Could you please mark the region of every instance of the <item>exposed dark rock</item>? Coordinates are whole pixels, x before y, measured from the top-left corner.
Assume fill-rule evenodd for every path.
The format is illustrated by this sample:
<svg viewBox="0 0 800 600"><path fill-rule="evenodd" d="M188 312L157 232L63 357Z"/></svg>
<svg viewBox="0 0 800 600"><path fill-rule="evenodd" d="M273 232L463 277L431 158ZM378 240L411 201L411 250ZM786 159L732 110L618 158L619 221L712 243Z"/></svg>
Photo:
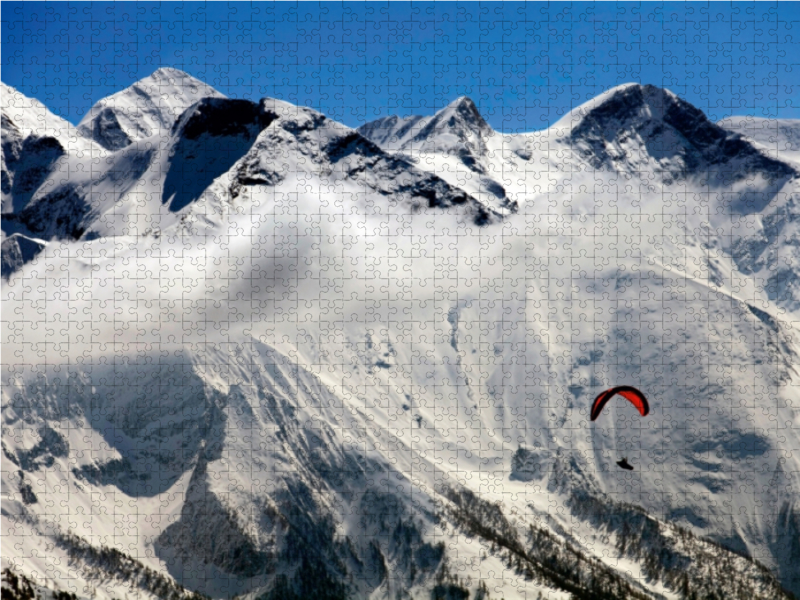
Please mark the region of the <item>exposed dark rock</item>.
<svg viewBox="0 0 800 600"><path fill-rule="evenodd" d="M661 173L667 183L693 175L709 176L702 170L716 167L710 184L727 185L758 174L776 187L797 174L788 164L768 157L740 135L729 132L710 121L701 110L666 91L651 85L632 85L617 91L598 105L588 111L571 131L568 138L578 152L595 168L611 168L628 162L635 171L639 162L648 160L645 156L628 156L623 148L632 135L640 139L638 144L650 158L646 168ZM735 200L730 209L736 212L753 212L768 203L774 192L765 191L762 195L755 193L746 198ZM726 169L735 160L736 165Z"/></svg>
<svg viewBox="0 0 800 600"><path fill-rule="evenodd" d="M19 465L24 471L29 472L35 471L41 468L50 468L54 463L56 458L64 458L68 456L69 452L69 445L66 439L58 432L46 425L39 433L40 439L34 447L26 451L18 450L16 454L16 460Z"/></svg>
<svg viewBox="0 0 800 600"><path fill-rule="evenodd" d="M213 98L205 98L188 109L173 126L173 137L176 141L171 154L170 169L165 180L162 203L169 203L169 209L174 212L180 211L198 198L215 179L227 171L250 150L259 133L271 124L276 118L275 114L250 101Z"/></svg>
<svg viewBox="0 0 800 600"><path fill-rule="evenodd" d="M133 141L125 131L123 127L119 122L114 109L107 107L98 113L94 120L90 124L79 127L79 131L84 135L94 140L103 147L109 150L115 151L130 145Z"/></svg>
<svg viewBox="0 0 800 600"><path fill-rule="evenodd" d="M45 247L43 243L20 234L13 234L4 240L0 246L2 265L1 274L3 278L7 279L24 265L32 261Z"/></svg>

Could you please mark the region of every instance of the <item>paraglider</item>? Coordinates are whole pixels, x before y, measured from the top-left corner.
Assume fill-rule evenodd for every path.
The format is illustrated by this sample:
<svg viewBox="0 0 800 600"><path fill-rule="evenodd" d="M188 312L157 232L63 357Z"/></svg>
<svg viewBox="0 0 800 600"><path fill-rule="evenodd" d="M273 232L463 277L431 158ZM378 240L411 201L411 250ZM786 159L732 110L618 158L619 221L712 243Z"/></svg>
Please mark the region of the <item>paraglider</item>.
<svg viewBox="0 0 800 600"><path fill-rule="evenodd" d="M632 403L642 416L646 416L650 410L648 401L642 392L631 386L616 386L602 392L595 399L591 409L590 420L594 421L598 418L606 405L612 397L619 395ZM627 462L627 458L623 458L616 463L620 468L631 471L635 468Z"/></svg>
<svg viewBox="0 0 800 600"><path fill-rule="evenodd" d="M605 406L610 399L617 394L623 397L632 403L643 417L649 414L649 404L646 398L642 392L635 388L630 386L617 386L604 391L596 397L591 410L591 421L595 421L599 416Z"/></svg>

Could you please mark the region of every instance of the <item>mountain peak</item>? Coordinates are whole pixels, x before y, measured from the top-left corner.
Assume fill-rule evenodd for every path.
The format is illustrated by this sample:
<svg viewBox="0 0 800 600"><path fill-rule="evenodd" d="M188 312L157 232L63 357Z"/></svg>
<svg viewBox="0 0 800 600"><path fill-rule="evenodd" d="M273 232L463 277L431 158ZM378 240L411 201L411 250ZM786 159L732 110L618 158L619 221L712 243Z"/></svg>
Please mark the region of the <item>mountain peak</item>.
<svg viewBox="0 0 800 600"><path fill-rule="evenodd" d="M465 149L480 153L486 148L482 136L492 134L493 130L484 119L473 100L467 96L460 96L438 111L432 117L414 116L402 117L395 115L387 116L365 124L358 128L359 132L385 150L408 152L418 151L462 154Z"/></svg>
<svg viewBox="0 0 800 600"><path fill-rule="evenodd" d="M482 131L492 131L491 128L481 115L476 105L471 98L465 96L461 96L436 113L432 119L432 123L438 120L443 122L446 121L448 126L452 127L457 125L470 126ZM459 119L462 123L457 123Z"/></svg>
<svg viewBox="0 0 800 600"><path fill-rule="evenodd" d="M486 150L485 137L492 134L493 130L483 118L474 102L466 96L461 96L430 117L414 136L406 141L401 149L405 151L417 150L423 152L477 156L482 155Z"/></svg>
<svg viewBox="0 0 800 600"><path fill-rule="evenodd" d="M661 174L665 183L683 178L713 165L723 164L736 159L740 167L724 176L727 183L759 173L767 180L783 180L795 174L792 168L763 154L741 136L729 132L710 121L702 111L670 91L653 85L627 84L611 89L570 112L553 127L586 160L595 168L610 168L622 172L648 172Z"/></svg>
<svg viewBox="0 0 800 600"><path fill-rule="evenodd" d="M130 87L136 87L146 89L150 88L154 85L161 86L175 84L182 86L189 86L211 88L207 84L186 72L182 70L172 67L160 67L147 76L133 83ZM216 91L217 97L223 97Z"/></svg>
<svg viewBox="0 0 800 600"><path fill-rule="evenodd" d="M402 117L395 115L390 115L364 124L357 129L359 133L385 150L390 151L396 151L402 149L405 144L414 138L425 125L430 121L431 117L414 116Z"/></svg>
<svg viewBox="0 0 800 600"><path fill-rule="evenodd" d="M457 109L463 107L477 112L477 108L474 102L470 97L466 96L460 96L448 104L446 108L452 108Z"/></svg>
<svg viewBox="0 0 800 600"><path fill-rule="evenodd" d="M192 77L194 79L192 76L182 70L171 67L161 67L155 70L149 77L139 80L144 82L144 79L155 78L173 77L184 78Z"/></svg>
<svg viewBox="0 0 800 600"><path fill-rule="evenodd" d="M592 98L569 112L551 127L557 130L573 130L579 128L587 121L594 121L625 120L634 116L639 111L647 107L655 108L657 113L662 108L678 98L672 92L651 84L626 83L611 88Z"/></svg>
<svg viewBox="0 0 800 600"><path fill-rule="evenodd" d="M5 83L0 83L0 128L2 132L2 156L0 168L2 172L2 213L14 213L24 208L31 199L36 190L52 176L57 176L57 166L67 155L84 160L90 157L103 158L107 153L95 143L81 135L71 123L52 113L38 100L27 96Z"/></svg>
<svg viewBox="0 0 800 600"><path fill-rule="evenodd" d="M94 105L80 123L78 129L84 136L93 139L108 150L117 150L159 132L168 133L177 119L187 108L204 97L224 98L224 96L211 87L181 70L169 67L162 67L123 90L100 100Z"/></svg>

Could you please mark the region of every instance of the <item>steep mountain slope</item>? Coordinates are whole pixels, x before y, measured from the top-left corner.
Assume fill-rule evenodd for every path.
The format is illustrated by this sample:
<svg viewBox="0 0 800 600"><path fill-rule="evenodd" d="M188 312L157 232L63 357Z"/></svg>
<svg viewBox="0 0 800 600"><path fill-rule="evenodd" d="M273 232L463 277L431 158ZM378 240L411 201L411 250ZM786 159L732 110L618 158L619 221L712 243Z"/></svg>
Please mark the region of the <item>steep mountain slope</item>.
<svg viewBox="0 0 800 600"><path fill-rule="evenodd" d="M363 125L358 130L361 134L387 150L404 152L410 154L417 152L446 153L478 157L486 152L485 139L494 133L480 114L473 101L467 97L460 97L430 117L413 116L402 118L395 116L386 117Z"/></svg>
<svg viewBox="0 0 800 600"><path fill-rule="evenodd" d="M740 136L731 134L713 123L699 110L668 91L652 86L629 85L617 88L570 114L554 125L555 129L568 128L570 133L564 139L597 170L606 167L621 173L637 173L641 176L658 177L667 184L697 175L708 177L708 186L730 185L754 175L774 180L777 188L796 172L786 164L768 157Z"/></svg>
<svg viewBox="0 0 800 600"><path fill-rule="evenodd" d="M361 126L358 131L385 150L398 153L409 158L421 168L437 174L452 184L464 188L488 207L504 213L515 210L516 204L508 198L492 169L495 165L493 158L498 136L483 118L472 100L461 96L431 117L414 116L405 118L387 117Z"/></svg>
<svg viewBox="0 0 800 600"><path fill-rule="evenodd" d="M7 85L0 83L0 114L2 134L2 210L4 214L18 213L26 207L34 193L54 174L77 171L77 164L91 164L93 160L101 159L107 154L101 147L82 137L73 125L53 114L37 100L27 97Z"/></svg>
<svg viewBox="0 0 800 600"><path fill-rule="evenodd" d="M109 150L115 151L162 131L169 131L179 116L194 103L204 98L224 98L224 96L211 87L182 71L172 68L160 68L151 75L116 93L97 102L78 124L78 132Z"/></svg>
<svg viewBox="0 0 800 600"><path fill-rule="evenodd" d="M798 217L798 195L791 194L770 205L755 218L740 222L734 231L735 237L730 251L742 273L762 281L770 299L778 305L794 312L800 307L800 281L798 277L800 263ZM719 122L720 126L744 136L767 154L792 164L795 169L800 169L800 121L776 120L751 117L732 117Z"/></svg>
<svg viewBox="0 0 800 600"><path fill-rule="evenodd" d="M754 141L767 150L771 155L794 161L800 160L800 122L793 120L770 119L750 116L744 117L728 117L717 123L720 127L748 138Z"/></svg>
<svg viewBox="0 0 800 600"><path fill-rule="evenodd" d="M375 120L363 125L358 128L358 132L384 149L390 151L397 151L402 149L405 145L418 136L420 132L431 119L431 117L414 116L400 117L394 115Z"/></svg>
<svg viewBox="0 0 800 600"><path fill-rule="evenodd" d="M212 353L137 367L137 385L124 385L118 368L71 369L66 381L15 389L17 399L5 415L5 428L23 420L36 442L26 450L5 447L6 459L18 470L5 484L19 488L4 499L4 518L26 542L5 556L19 563L52 571L52 557L67 557L81 597L90 586L109 591L133 582L149 567L176 577L183 585L219 598L247 592L272 598L292 589L308 596L331 598L429 596L431 590L471 591L478 597L491 591L514 596L544 591L551 597L595 598L605 593L642 598L681 595L680 590L769 598L786 598L770 573L752 562L610 499L567 456L558 455L545 493L527 491L525 482L543 478L519 476L531 453L515 452L514 485L497 478L507 492L516 488L524 500L509 507L487 491L478 496L446 472L415 442L413 431L377 429L362 408L335 395L291 359L256 341L235 347L231 355ZM62 502L68 494L77 513L92 513L91 519L37 517L38 509ZM484 589L460 575L466 567L475 574L505 572L503 591ZM101 506L134 505L150 519L131 528L126 512L106 512ZM120 555L101 564L99 548L111 542L145 563ZM553 500L573 510L569 526L545 510ZM608 552L621 560L611 564L584 554L588 539L597 557ZM37 546L52 543L44 563L37 563ZM714 577L718 569L735 567L723 585ZM159 402L148 401L141 394L159 389ZM102 502L88 500L86 489L102 494ZM89 440L92 453L75 452ZM379 450L389 444L393 452L387 457ZM129 571L117 572L117 564L128 564ZM51 399L47 409L35 397ZM139 593L152 591L136 582ZM642 571L631 580L624 573ZM63 425L51 427L57 415Z"/></svg>
<svg viewBox="0 0 800 600"><path fill-rule="evenodd" d="M247 155L260 133L279 117L278 113L250 101L208 97L190 106L168 131L159 130L152 136L113 153L103 153L90 170L59 164L58 168L40 169L42 176L24 193L24 209L4 214L4 232L42 240L93 239L97 237L152 234L187 218L180 212L198 199L217 178L231 179L231 192L235 197L243 186L261 183L266 174L258 173L259 154L273 154L270 143L277 143L290 160L268 167L276 170L273 183L290 193L296 193L299 172L305 172L303 186L312 184L307 178L319 179L317 190L326 186L332 172L354 189L350 193L364 196L365 188L392 202L398 201L409 206L438 208L459 207L472 212L475 222L488 222L495 213L435 176L419 171L403 159L391 157L356 133L309 110L279 103L282 118L273 129L286 132ZM53 164L51 145L28 145L26 157L30 163ZM215 211L227 211L228 190L222 192L224 207L215 199ZM10 188L16 203L21 205L23 193ZM246 162L228 173L247 154ZM270 129L269 138L278 134ZM18 265L18 260L7 263Z"/></svg>
<svg viewBox="0 0 800 600"><path fill-rule="evenodd" d="M493 206L502 195L502 206L519 207L526 203L549 202L553 192L567 212L592 212L607 203L620 207L620 199L611 192L623 186L639 213L661 212L666 199L667 210L679 214L662 216L671 228L677 226L697 234L697 240L734 257L741 273L766 281L769 298L782 307L796 309L800 304L800 286L795 276L800 260L797 250L795 225L798 164L791 148L795 127L791 122L766 124L754 119L724 121L727 129L709 121L703 113L670 92L655 87L630 84L614 88L571 111L549 129L529 134L484 136L484 151L476 152L479 175L446 151L427 151L447 146L443 140L459 138L465 120L437 119L438 128L423 127L396 150L410 156L418 167L438 174ZM377 140L394 140L390 118L362 126L361 131ZM456 131L449 139L442 134L442 123L452 123ZM495 189L494 201L482 192ZM419 118L418 122L427 124L431 118ZM717 267L702 258L711 270ZM631 183L624 187L619 177ZM634 187L641 192L634 198Z"/></svg>
<svg viewBox="0 0 800 600"><path fill-rule="evenodd" d="M113 183L104 170L96 176L114 199L78 240L64 239L12 273L3 289L3 532L17 541L2 558L26 574L42 574L51 585L68 579L79 596L120 597L123 591L180 598L182 586L214 597L427 598L599 598L787 598L799 590L800 407L796 310L742 270L736 248L781 209L791 220L797 188L793 164L705 121L701 113L662 90L624 85L573 111L549 130L511 137L482 128L471 103L459 100L408 138L424 148L393 153L315 111L281 102L204 99L185 111L171 129L112 154L112 162L143 156L139 174ZM653 413L645 419L621 401L590 425L587 410L595 393L615 383L634 383L650 396ZM476 172L456 152L463 147L503 185L508 203L492 200L463 174ZM621 454L637 467L632 473L615 468ZM786 243L763 227L770 243Z"/></svg>

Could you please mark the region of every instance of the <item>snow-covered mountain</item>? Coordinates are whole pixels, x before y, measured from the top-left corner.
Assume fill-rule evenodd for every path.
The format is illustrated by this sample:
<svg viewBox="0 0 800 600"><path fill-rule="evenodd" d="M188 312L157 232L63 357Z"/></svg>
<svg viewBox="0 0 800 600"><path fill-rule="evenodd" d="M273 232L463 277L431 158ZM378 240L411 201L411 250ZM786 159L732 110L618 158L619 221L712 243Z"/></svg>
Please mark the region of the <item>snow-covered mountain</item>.
<svg viewBox="0 0 800 600"><path fill-rule="evenodd" d="M0 83L0 124L2 135L2 214L19 213L28 205L34 193L50 186L48 181L54 177L62 177L65 172L73 173L79 169L78 165L91 165L94 161L103 159L107 153L98 145L80 135L72 124L53 114L37 100L27 97L7 85Z"/></svg>
<svg viewBox="0 0 800 600"><path fill-rule="evenodd" d="M774 156L790 157L794 160L800 159L800 124L797 120L771 119L750 116L746 117L737 116L724 119L718 122L719 126L753 140Z"/></svg>
<svg viewBox="0 0 800 600"><path fill-rule="evenodd" d="M415 152L469 154L480 156L486 152L486 138L495 133L483 118L472 100L467 97L460 97L431 117L414 116L402 118L395 116L387 117L363 125L357 130L363 135L388 150L405 152L411 154Z"/></svg>
<svg viewBox="0 0 800 600"><path fill-rule="evenodd" d="M493 167L497 164L495 152L503 139L485 121L472 100L461 96L431 117L412 116L403 118L392 116L368 123L358 128L360 133L384 149L409 158L420 167L441 176L449 182L468 191L488 207L504 212L516 210L516 205L506 195L505 189L498 181L500 173L495 173Z"/></svg>
<svg viewBox="0 0 800 600"><path fill-rule="evenodd" d="M5 595L31 589L48 600L56 589L88 598L150 597L349 598L784 598L800 591L800 392L796 236L799 163L779 145L769 149L756 136L712 123L700 111L664 89L628 84L608 91L543 131L512 135L492 131L471 100L460 98L432 117L389 118L352 130L313 110L273 99L196 98L168 125L111 152L66 128L61 134L25 125L34 102L13 91L15 103L3 102L4 195L24 155L43 172L3 198L2 521ZM644 419L626 402L614 402L591 424L588 408L598 391L619 383L635 384L649 396L653 412ZM621 454L636 466L632 473L616 468ZM85 163L70 143L88 144Z"/></svg>
<svg viewBox="0 0 800 600"><path fill-rule="evenodd" d="M139 81L127 88L97 102L78 124L78 132L109 150L118 150L130 144L150 137L160 131L169 131L176 120L187 108L204 98L225 98L218 91L184 72L173 68L160 68L150 76Z"/></svg>
<svg viewBox="0 0 800 600"><path fill-rule="evenodd" d="M616 89L567 116L555 125L556 129L564 129L568 132L564 139L594 168L608 167L620 173L659 177L664 185L690 178L703 187L734 187L736 182L752 178L768 181L777 189L797 172L789 165L769 158L740 136L734 135L713 123L699 110L670 92L654 86L631 85ZM729 208L737 211L743 207L733 204Z"/></svg>

